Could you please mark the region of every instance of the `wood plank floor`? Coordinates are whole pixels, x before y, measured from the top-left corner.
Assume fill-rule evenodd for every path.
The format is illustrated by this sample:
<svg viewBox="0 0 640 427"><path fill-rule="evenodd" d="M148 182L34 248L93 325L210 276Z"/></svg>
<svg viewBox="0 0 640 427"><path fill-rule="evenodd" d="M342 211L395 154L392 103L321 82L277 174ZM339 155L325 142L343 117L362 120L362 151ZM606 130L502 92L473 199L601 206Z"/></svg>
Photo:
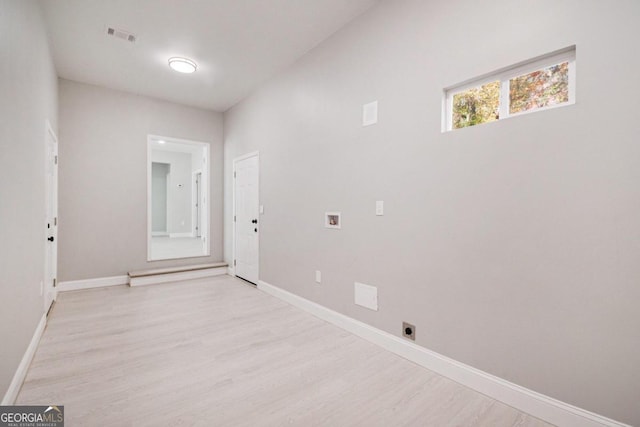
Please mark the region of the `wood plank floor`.
<svg viewBox="0 0 640 427"><path fill-rule="evenodd" d="M136 288L124 286L64 293L59 296L17 402L21 404L64 404L67 426L438 426L544 427L549 425L427 370L270 296L235 278L222 276L195 281Z"/></svg>

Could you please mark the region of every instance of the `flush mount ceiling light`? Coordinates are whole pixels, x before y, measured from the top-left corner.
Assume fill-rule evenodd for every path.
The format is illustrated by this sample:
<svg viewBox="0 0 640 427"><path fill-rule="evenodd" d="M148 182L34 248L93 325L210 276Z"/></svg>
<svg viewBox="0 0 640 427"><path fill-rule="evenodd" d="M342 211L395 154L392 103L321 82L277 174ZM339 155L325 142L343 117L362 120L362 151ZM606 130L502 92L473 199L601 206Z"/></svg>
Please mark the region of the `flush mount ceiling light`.
<svg viewBox="0 0 640 427"><path fill-rule="evenodd" d="M163 140L158 140L157 143L160 144L164 144L167 142Z"/></svg>
<svg viewBox="0 0 640 427"><path fill-rule="evenodd" d="M197 66L195 62L189 59L180 57L171 57L168 61L169 66L174 70L178 72L185 73L191 73L196 72Z"/></svg>

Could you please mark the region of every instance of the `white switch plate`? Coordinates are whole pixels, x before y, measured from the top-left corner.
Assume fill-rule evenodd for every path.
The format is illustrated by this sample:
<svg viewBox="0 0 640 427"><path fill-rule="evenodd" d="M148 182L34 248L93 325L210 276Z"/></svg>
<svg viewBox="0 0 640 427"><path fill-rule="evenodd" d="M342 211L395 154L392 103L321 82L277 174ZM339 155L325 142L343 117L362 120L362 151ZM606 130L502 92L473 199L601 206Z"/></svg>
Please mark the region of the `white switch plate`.
<svg viewBox="0 0 640 427"><path fill-rule="evenodd" d="M320 271L316 271L315 274L315 280L317 283L321 283L321 273Z"/></svg>
<svg viewBox="0 0 640 427"><path fill-rule="evenodd" d="M381 216L384 215L384 202L382 201L376 201L376 214L377 216Z"/></svg>
<svg viewBox="0 0 640 427"><path fill-rule="evenodd" d="M259 212L260 214L264 214L264 207L265 206L261 205L259 207Z"/></svg>
<svg viewBox="0 0 640 427"><path fill-rule="evenodd" d="M374 101L367 104L363 105L363 126L367 126L375 124L378 122L378 101Z"/></svg>
<svg viewBox="0 0 640 427"><path fill-rule="evenodd" d="M376 311L378 310L377 287L372 286L357 282L355 282L354 285L355 304Z"/></svg>

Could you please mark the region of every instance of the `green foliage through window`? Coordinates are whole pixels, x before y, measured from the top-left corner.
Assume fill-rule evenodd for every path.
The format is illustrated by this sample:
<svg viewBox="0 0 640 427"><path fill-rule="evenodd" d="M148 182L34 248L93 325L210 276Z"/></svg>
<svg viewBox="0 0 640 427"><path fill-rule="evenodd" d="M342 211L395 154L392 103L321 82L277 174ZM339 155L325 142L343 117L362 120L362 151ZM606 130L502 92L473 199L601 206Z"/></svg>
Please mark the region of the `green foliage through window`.
<svg viewBox="0 0 640 427"><path fill-rule="evenodd" d="M569 98L569 62L556 65L524 75L514 78L510 80L510 114L520 113L521 112L568 102Z"/></svg>
<svg viewBox="0 0 640 427"><path fill-rule="evenodd" d="M445 116L443 131L463 128L496 121L528 112L575 104L575 69L576 51L575 46L571 46L503 69L445 90Z"/></svg>
<svg viewBox="0 0 640 427"><path fill-rule="evenodd" d="M500 81L496 81L458 93L453 96L453 128L456 129L499 120Z"/></svg>

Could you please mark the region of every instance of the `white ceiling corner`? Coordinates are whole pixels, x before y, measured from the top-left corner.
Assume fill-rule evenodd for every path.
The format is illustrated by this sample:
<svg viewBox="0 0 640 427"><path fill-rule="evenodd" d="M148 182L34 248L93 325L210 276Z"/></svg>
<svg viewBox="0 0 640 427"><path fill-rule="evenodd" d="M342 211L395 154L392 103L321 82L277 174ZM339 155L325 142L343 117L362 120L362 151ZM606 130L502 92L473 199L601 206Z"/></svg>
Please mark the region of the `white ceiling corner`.
<svg viewBox="0 0 640 427"><path fill-rule="evenodd" d="M380 0L41 0L50 36L55 64L59 77L221 112L226 110L253 91L263 82L294 61ZM195 60L199 66L196 73L187 75L174 72L167 65L168 57L183 56ZM133 33L138 39L133 43L105 35L107 26Z"/></svg>

